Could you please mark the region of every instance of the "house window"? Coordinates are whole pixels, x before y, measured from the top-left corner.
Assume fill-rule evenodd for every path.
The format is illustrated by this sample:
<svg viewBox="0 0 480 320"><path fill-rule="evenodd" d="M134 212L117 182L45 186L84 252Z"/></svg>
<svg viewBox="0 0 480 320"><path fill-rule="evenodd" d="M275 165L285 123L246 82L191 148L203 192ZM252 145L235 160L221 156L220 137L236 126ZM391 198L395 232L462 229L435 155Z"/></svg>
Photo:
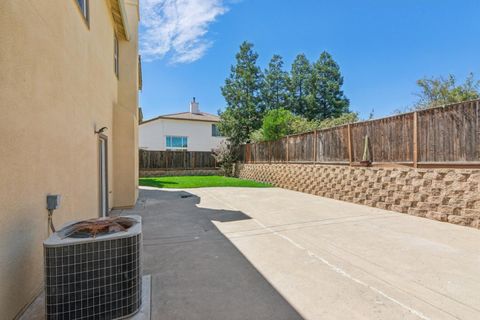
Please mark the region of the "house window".
<svg viewBox="0 0 480 320"><path fill-rule="evenodd" d="M217 125L216 124L212 124L212 136L216 137L220 137L221 135Z"/></svg>
<svg viewBox="0 0 480 320"><path fill-rule="evenodd" d="M118 79L119 76L119 45L117 35L116 37L116 33L114 36L114 72Z"/></svg>
<svg viewBox="0 0 480 320"><path fill-rule="evenodd" d="M89 1L87 0L76 0L77 3L82 14L84 18L88 23L89 20Z"/></svg>
<svg viewBox="0 0 480 320"><path fill-rule="evenodd" d="M166 136L166 145L167 149L186 149L188 145L188 137L184 136Z"/></svg>

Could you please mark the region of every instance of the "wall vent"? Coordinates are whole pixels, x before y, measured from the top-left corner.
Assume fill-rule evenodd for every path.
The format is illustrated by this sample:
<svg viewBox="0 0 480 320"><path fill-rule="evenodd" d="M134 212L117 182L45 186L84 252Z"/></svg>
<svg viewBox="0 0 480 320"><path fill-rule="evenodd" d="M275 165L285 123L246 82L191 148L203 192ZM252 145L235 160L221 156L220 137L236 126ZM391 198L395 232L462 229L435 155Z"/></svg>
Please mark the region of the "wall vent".
<svg viewBox="0 0 480 320"><path fill-rule="evenodd" d="M141 305L141 289L142 285L141 264L142 236L141 216L127 216L138 222L126 230L110 234L100 235L93 238L69 238L61 239L57 231L44 242L46 309L46 319L118 319L132 315L138 311Z"/></svg>

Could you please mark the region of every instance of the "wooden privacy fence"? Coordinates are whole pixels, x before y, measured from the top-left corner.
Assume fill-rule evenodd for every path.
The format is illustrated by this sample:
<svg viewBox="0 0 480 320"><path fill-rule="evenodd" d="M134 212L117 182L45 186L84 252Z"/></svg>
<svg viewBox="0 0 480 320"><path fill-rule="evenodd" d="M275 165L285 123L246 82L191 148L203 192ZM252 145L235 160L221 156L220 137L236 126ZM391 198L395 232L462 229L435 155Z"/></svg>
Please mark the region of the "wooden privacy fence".
<svg viewBox="0 0 480 320"><path fill-rule="evenodd" d="M213 169L217 167L216 162L211 152L185 151L156 151L142 150L139 150L139 165L140 169L173 170Z"/></svg>
<svg viewBox="0 0 480 320"><path fill-rule="evenodd" d="M361 122L289 136L276 141L248 144L242 146L240 154L240 161L248 163L280 163L285 162L357 165L362 159L365 142L365 136L369 136L369 147L372 161L374 165L401 165L417 167L480 167L480 99L446 106L407 113L374 120Z"/></svg>

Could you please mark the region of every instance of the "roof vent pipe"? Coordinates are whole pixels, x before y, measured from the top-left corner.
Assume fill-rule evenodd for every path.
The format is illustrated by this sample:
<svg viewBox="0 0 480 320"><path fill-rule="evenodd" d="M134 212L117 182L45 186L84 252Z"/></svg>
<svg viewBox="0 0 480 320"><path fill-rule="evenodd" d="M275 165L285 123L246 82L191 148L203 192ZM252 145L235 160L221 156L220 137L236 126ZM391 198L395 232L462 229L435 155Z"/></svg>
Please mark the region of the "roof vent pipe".
<svg viewBox="0 0 480 320"><path fill-rule="evenodd" d="M199 103L197 101L196 103L195 97L193 97L193 101L190 104L190 113L194 113L196 114L200 113L199 107Z"/></svg>

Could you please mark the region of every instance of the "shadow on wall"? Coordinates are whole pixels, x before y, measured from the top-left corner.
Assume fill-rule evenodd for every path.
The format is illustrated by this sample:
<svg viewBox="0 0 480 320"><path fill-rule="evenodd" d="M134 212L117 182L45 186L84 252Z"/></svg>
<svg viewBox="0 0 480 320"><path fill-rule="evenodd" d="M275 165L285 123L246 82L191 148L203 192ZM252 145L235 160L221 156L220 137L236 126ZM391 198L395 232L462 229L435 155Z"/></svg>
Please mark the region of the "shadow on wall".
<svg viewBox="0 0 480 320"><path fill-rule="evenodd" d="M38 227L33 220L28 218L31 215L20 212L17 219L9 226L10 231L3 235L3 241L8 244L6 252L2 252L2 255L10 258L2 262L3 274L5 275L4 282L0 281L0 294L0 306L1 314L5 316L4 312L12 310L20 311L20 309L28 306L22 304L26 302L31 302L25 299L33 299L38 293L41 288L41 282L37 278L43 276L43 269L37 267L41 262L38 253L42 251L42 239L36 239L35 234L29 231ZM37 286L33 288L26 285L33 283Z"/></svg>
<svg viewBox="0 0 480 320"><path fill-rule="evenodd" d="M298 313L270 284L243 255L216 227L212 221L224 223L252 219L241 211L217 210L198 207L200 197L183 191L149 190L141 189L138 203L134 209L113 212L112 215L140 214L143 219L144 247L144 274L152 274L152 319L240 319L270 319L280 320L303 319Z"/></svg>

